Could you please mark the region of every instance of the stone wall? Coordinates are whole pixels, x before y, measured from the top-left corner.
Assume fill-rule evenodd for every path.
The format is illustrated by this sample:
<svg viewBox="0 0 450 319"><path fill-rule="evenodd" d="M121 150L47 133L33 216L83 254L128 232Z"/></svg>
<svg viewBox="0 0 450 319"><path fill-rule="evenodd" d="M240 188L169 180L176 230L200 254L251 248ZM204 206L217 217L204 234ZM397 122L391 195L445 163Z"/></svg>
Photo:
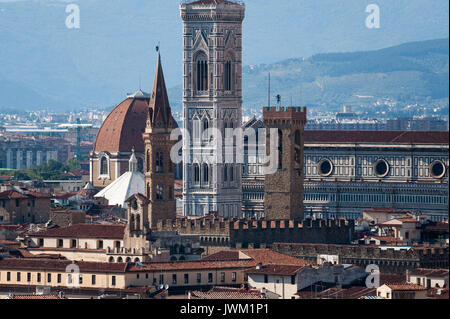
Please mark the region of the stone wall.
<svg viewBox="0 0 450 319"><path fill-rule="evenodd" d="M394 250L393 248L385 249L374 246L346 245L318 244L297 244L275 243L271 247L276 251L297 257L312 261L316 261L319 254L335 255L339 256L340 263L345 264L353 264L364 267L373 263L379 267L381 272L396 273L404 273L408 270L419 268L449 268L449 261L448 247L415 247L409 249Z"/></svg>
<svg viewBox="0 0 450 319"><path fill-rule="evenodd" d="M271 221L259 220L221 220L217 219L211 220L193 220L179 219L175 221L171 220L159 221L157 231L175 231L182 235L196 235L200 236L200 240L204 245L213 246L227 246L243 248L250 247L268 247L274 242L297 243L323 243L346 244L350 243L353 237L354 225L354 221L338 220L306 220L303 222L299 222L291 220Z"/></svg>

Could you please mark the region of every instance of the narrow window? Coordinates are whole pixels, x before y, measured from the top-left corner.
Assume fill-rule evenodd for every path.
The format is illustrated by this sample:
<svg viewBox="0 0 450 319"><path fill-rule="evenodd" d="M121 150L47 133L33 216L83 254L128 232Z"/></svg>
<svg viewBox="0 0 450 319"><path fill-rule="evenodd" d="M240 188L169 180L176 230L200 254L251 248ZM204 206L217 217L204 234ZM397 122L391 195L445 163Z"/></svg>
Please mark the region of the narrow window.
<svg viewBox="0 0 450 319"><path fill-rule="evenodd" d="M100 164L100 174L103 175L107 175L108 173L108 164L107 159L104 155L101 159Z"/></svg>
<svg viewBox="0 0 450 319"><path fill-rule="evenodd" d="M172 284L176 285L177 283L177 276L178 275L174 274L172 276Z"/></svg>
<svg viewBox="0 0 450 319"><path fill-rule="evenodd" d="M278 169L282 169L282 165L283 151L283 134L281 130L279 128L278 133Z"/></svg>
<svg viewBox="0 0 450 319"><path fill-rule="evenodd" d="M198 164L194 164L194 182L198 183L199 181L200 183L200 169Z"/></svg>
<svg viewBox="0 0 450 319"><path fill-rule="evenodd" d="M210 182L209 181L209 169L207 164L203 164L203 181L206 183Z"/></svg>

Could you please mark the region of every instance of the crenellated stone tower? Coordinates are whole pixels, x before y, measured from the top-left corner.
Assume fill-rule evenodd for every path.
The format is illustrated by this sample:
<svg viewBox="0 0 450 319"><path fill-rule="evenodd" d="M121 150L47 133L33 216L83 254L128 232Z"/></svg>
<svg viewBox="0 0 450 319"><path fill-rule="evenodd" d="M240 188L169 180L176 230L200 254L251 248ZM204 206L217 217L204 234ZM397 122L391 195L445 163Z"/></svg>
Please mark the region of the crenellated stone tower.
<svg viewBox="0 0 450 319"><path fill-rule="evenodd" d="M158 220L168 219L172 219L176 218L176 204L174 194L174 164L170 157L171 150L176 141L170 141L170 135L172 130L178 128L178 126L172 115L166 88L161 61L159 53L154 83L150 99L145 132L143 135L145 146L145 182L146 188L145 195L149 200L148 213L150 226L155 227Z"/></svg>
<svg viewBox="0 0 450 319"><path fill-rule="evenodd" d="M277 151L278 149L278 167L275 173L265 175L264 192L264 214L266 219L271 220L303 220L304 216L303 200L304 160L303 156L304 144L304 126L306 123L306 107L265 107L263 110L263 118L264 124L267 130L266 145L267 155L269 155L270 149L270 130L274 128L278 130Z"/></svg>
<svg viewBox="0 0 450 319"><path fill-rule="evenodd" d="M218 129L224 139L226 129L240 128L242 120L242 24L245 14L245 5L233 1L219 0L202 0L181 4L180 9L183 26L183 107L184 127L190 134L192 140L184 139L183 148L183 216L196 215L204 215L213 211L224 217L241 217L242 196L241 183L241 165L234 161L224 164L224 158L212 161L196 155L213 151L218 147L212 146L208 137L202 138L202 133L211 128ZM225 150L222 144L222 155Z"/></svg>

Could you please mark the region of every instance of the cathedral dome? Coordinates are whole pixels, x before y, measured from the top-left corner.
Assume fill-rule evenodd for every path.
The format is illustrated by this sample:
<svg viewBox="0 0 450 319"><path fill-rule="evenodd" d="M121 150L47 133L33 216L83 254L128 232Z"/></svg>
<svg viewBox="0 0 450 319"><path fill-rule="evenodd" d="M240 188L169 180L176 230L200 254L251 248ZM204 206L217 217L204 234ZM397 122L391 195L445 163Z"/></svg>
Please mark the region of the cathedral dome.
<svg viewBox="0 0 450 319"><path fill-rule="evenodd" d="M138 152L144 152L145 148L142 133L145 131L146 121L149 105L149 95L140 90L134 94L128 95L127 99L122 102L117 106L113 110L104 121L97 135L94 148L94 152L107 152L111 153L124 152L129 152L134 148Z"/></svg>

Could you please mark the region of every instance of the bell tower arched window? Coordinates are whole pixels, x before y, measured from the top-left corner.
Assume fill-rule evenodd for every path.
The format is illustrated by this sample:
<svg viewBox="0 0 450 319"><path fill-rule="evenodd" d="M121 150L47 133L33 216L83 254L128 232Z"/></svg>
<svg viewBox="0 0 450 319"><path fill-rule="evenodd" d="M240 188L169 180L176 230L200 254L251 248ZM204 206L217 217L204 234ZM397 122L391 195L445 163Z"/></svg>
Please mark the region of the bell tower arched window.
<svg viewBox="0 0 450 319"><path fill-rule="evenodd" d="M155 163L156 161L155 166L156 172L161 173L163 172L163 154L162 152L158 152L157 154L156 152L156 158Z"/></svg>
<svg viewBox="0 0 450 319"><path fill-rule="evenodd" d="M207 91L208 89L208 60L206 54L202 53L198 54L198 55L195 62L196 68L196 87L197 91Z"/></svg>
<svg viewBox="0 0 450 319"><path fill-rule="evenodd" d="M204 183L208 183L209 181L209 168L207 164L203 164L203 181Z"/></svg>
<svg viewBox="0 0 450 319"><path fill-rule="evenodd" d="M227 91L231 91L232 89L232 64L231 60L227 60L225 63L224 78L224 90Z"/></svg>
<svg viewBox="0 0 450 319"><path fill-rule="evenodd" d="M195 183L199 183L200 181L200 169L198 164L194 164L194 181Z"/></svg>

